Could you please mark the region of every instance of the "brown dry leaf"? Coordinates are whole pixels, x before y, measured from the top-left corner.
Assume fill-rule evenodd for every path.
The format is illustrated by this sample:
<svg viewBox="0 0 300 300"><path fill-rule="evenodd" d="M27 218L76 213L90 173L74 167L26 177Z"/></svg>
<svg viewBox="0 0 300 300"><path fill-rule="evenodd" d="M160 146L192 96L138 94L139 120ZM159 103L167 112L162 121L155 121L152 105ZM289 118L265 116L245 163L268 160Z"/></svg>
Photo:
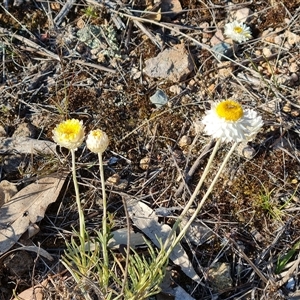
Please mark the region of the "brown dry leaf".
<svg viewBox="0 0 300 300"><path fill-rule="evenodd" d="M19 239L23 233L27 230L30 225L39 221L43 218L45 211L50 203L55 202L60 192L66 178L67 172L62 174L53 174L47 177L42 178L20 190L9 202L2 206L0 210L0 255L4 253L12 247Z"/></svg>
<svg viewBox="0 0 300 300"><path fill-rule="evenodd" d="M158 221L158 217L155 212L148 206L144 203L140 201L131 201L127 203L129 216L132 220L135 226L140 229L143 233L149 237L154 244L158 247L160 246L158 238L164 243L168 236L171 231L171 227L165 224L160 224ZM182 271L188 276L199 284L201 280L195 271L190 261L188 256L182 246L179 243L170 254L170 259L176 264L180 266Z"/></svg>
<svg viewBox="0 0 300 300"><path fill-rule="evenodd" d="M37 285L33 287L31 287L19 294L17 297L13 298L13 300L43 300L44 298L43 292L43 288L47 286L48 280L49 279L47 279L42 282L42 283Z"/></svg>

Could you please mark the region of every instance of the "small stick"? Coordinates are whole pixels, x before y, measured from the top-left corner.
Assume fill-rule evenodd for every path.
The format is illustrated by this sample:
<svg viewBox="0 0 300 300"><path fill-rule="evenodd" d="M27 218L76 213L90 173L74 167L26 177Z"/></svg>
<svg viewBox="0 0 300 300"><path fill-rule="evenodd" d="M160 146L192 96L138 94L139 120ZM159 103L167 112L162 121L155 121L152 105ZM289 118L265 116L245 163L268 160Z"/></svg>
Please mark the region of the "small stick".
<svg viewBox="0 0 300 300"><path fill-rule="evenodd" d="M59 26L61 23L64 17L66 16L73 6L75 4L76 0L67 0L65 4L57 15L54 19L54 22L56 26Z"/></svg>

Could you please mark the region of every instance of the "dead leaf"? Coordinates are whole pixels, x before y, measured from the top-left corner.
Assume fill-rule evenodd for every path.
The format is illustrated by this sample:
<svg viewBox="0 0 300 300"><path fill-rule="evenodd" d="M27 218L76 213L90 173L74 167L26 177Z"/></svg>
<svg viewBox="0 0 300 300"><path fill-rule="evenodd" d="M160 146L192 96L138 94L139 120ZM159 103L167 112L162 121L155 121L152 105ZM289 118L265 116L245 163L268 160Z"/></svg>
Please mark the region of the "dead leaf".
<svg viewBox="0 0 300 300"><path fill-rule="evenodd" d="M4 253L12 247L16 243L23 233L27 230L29 226L41 220L44 216L45 211L50 203L55 202L60 192L66 178L67 174L54 174L50 176L39 179L18 192L9 202L2 206L0 210L0 255Z"/></svg>
<svg viewBox="0 0 300 300"><path fill-rule="evenodd" d="M155 212L148 206L142 202L138 201L131 201L127 203L129 215L135 225L138 228L143 231L143 233L149 237L154 244L158 247L160 246L157 236L164 243L168 236L171 231L171 227L165 224L160 224L158 221L158 217ZM180 266L182 271L188 276L199 284L201 280L195 271L186 253L181 244L178 244L170 254L170 259L176 264Z"/></svg>
<svg viewBox="0 0 300 300"><path fill-rule="evenodd" d="M42 283L37 285L33 287L31 287L19 294L17 297L13 298L13 300L42 300L44 299L43 290L47 285L48 281L48 279L47 279L42 282Z"/></svg>

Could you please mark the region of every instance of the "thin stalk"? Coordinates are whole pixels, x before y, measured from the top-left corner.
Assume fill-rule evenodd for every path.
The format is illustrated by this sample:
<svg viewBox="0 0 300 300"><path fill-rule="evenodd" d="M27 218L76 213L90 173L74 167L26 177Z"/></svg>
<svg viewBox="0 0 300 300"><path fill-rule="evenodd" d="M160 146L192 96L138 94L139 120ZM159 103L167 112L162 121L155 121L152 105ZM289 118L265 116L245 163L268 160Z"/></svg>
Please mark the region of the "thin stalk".
<svg viewBox="0 0 300 300"><path fill-rule="evenodd" d="M72 174L75 191L76 196L76 200L79 216L80 235L80 240L84 247L85 237L85 223L83 211L81 205L79 191L79 189L76 175L75 156L75 150L73 149L71 149L72 161Z"/></svg>
<svg viewBox="0 0 300 300"><path fill-rule="evenodd" d="M195 211L189 220L186 224L180 231L180 232L176 238L172 243L170 247L167 252L168 257L169 255L173 249L181 240L185 234L188 228L197 216L205 202L208 197L213 189L220 175L229 159L236 147L238 143L234 143L231 148L229 152L227 154L218 171L207 191L198 205L197 209Z"/></svg>
<svg viewBox="0 0 300 300"><path fill-rule="evenodd" d="M180 215L177 219L169 235L164 244L164 248L167 249L170 242L180 223L194 202L197 195L208 173L211 166L213 160L219 148L221 141L217 140L213 150L210 156L206 166L198 183L194 191L184 209Z"/></svg>
<svg viewBox="0 0 300 300"><path fill-rule="evenodd" d="M105 187L104 169L103 166L102 153L100 152L98 153L99 165L100 175L102 191L103 206L102 227L102 248L104 264L103 277L103 281L104 287L108 287L109 271L108 273L109 261L107 245L108 244L107 227L107 203Z"/></svg>

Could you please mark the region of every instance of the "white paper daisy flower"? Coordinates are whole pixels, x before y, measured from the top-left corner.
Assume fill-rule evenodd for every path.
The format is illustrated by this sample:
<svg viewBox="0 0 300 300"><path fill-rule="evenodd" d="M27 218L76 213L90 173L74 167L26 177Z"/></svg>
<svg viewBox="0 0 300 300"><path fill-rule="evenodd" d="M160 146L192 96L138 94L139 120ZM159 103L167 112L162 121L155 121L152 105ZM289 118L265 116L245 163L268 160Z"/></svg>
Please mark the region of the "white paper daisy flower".
<svg viewBox="0 0 300 300"><path fill-rule="evenodd" d="M86 142L87 147L91 152L98 153L102 153L105 151L109 144L109 139L106 133L103 131L99 129L95 129L97 130L92 130L88 135Z"/></svg>
<svg viewBox="0 0 300 300"><path fill-rule="evenodd" d="M208 111L202 121L205 126L204 130L206 134L211 136L214 138L219 139L223 142L235 142L248 141L253 139L263 125L262 117L258 115L257 112L251 109L247 109L243 110L242 106L238 102L228 99L215 104L213 104L211 110Z"/></svg>
<svg viewBox="0 0 300 300"><path fill-rule="evenodd" d="M85 127L83 125L82 121L80 121L76 119L69 119L63 122L62 122L56 126L52 132L53 134L53 140L59 145L68 149L73 150L77 150L77 149L82 143L85 137L84 131Z"/></svg>
<svg viewBox="0 0 300 300"><path fill-rule="evenodd" d="M243 23L235 20L234 22L228 23L224 26L224 34L229 38L239 43L244 42L248 40L252 37L250 28Z"/></svg>

